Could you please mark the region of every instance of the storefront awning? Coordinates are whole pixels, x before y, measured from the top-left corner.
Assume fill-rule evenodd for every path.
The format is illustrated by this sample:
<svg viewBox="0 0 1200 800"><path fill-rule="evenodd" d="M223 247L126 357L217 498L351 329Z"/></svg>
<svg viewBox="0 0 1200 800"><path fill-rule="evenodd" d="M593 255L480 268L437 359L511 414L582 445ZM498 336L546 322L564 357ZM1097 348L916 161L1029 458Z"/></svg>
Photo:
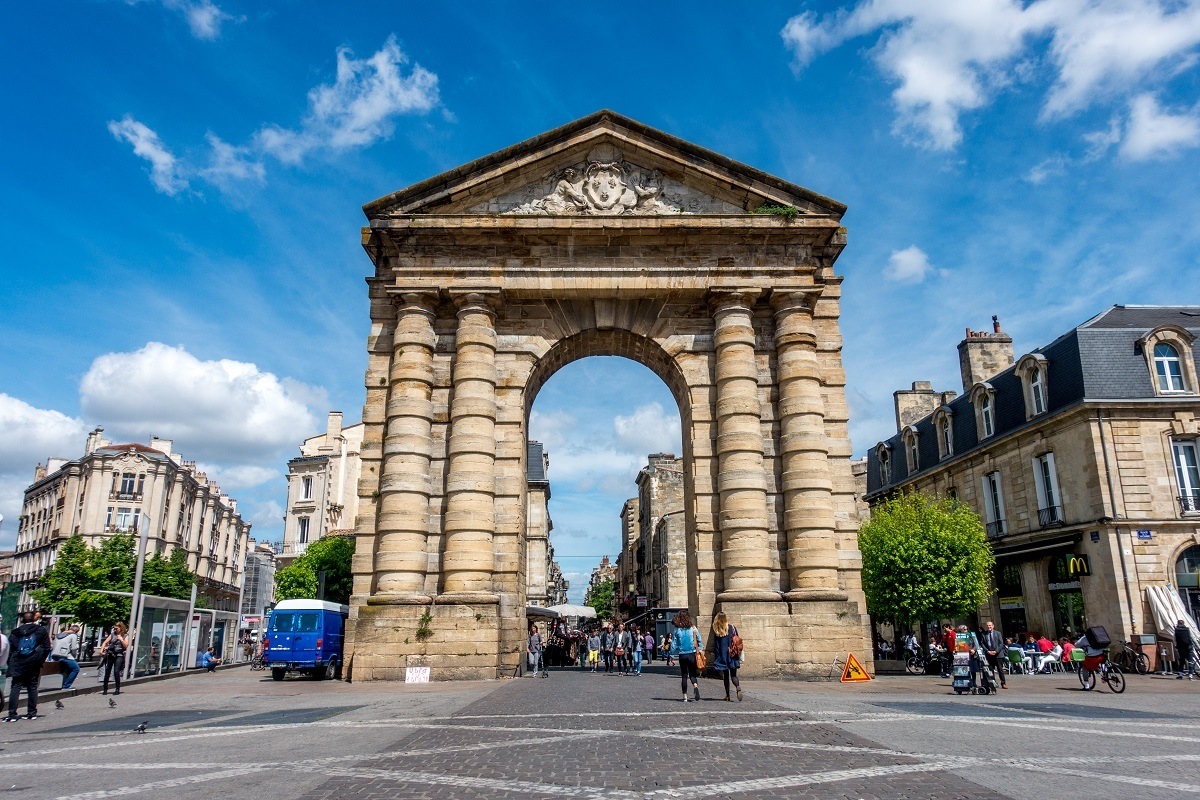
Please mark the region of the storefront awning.
<svg viewBox="0 0 1200 800"><path fill-rule="evenodd" d="M1173 585L1146 587L1146 593L1159 637L1174 641L1174 632L1177 621L1182 619L1192 632L1193 641L1200 640L1200 631L1188 614L1176 589Z"/></svg>
<svg viewBox="0 0 1200 800"><path fill-rule="evenodd" d="M1049 537L1042 537L1026 543L995 547L993 548L994 556L999 560L1070 547L1079 543L1083 537L1081 531L1071 534Z"/></svg>

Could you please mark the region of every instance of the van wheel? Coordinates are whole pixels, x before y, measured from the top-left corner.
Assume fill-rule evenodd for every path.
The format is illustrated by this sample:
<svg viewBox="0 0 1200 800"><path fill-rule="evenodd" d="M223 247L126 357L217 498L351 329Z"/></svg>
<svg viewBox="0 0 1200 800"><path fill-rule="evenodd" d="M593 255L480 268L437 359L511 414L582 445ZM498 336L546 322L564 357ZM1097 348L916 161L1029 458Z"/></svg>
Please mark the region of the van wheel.
<svg viewBox="0 0 1200 800"><path fill-rule="evenodd" d="M272 668L271 673L272 679L276 681L281 681L285 678L286 670L281 668Z"/></svg>
<svg viewBox="0 0 1200 800"><path fill-rule="evenodd" d="M326 670L325 666L317 666L313 668L312 675L313 679L319 681L324 680L326 674Z"/></svg>
<svg viewBox="0 0 1200 800"><path fill-rule="evenodd" d="M336 658L331 658L326 668L326 678L333 680L339 680L341 676L341 667Z"/></svg>

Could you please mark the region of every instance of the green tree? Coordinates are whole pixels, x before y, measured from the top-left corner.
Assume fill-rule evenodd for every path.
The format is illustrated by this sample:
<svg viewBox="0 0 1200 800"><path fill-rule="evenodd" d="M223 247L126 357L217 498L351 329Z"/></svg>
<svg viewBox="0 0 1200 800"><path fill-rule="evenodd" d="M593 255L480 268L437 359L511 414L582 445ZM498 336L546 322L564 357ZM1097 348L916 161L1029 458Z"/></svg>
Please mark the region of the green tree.
<svg viewBox="0 0 1200 800"><path fill-rule="evenodd" d="M329 536L311 543L300 557L288 567L276 573L276 600L307 598L315 599L318 591L319 574L323 569L326 573L325 588L325 599L331 602L344 604L348 603L352 589L351 563L355 548L354 538Z"/></svg>
<svg viewBox="0 0 1200 800"><path fill-rule="evenodd" d="M612 616L614 608L616 588L615 580L610 579L601 582L589 591L584 604L595 609L598 619L605 619Z"/></svg>
<svg viewBox="0 0 1200 800"><path fill-rule="evenodd" d="M188 567L186 552L176 548L169 557L164 558L159 552L145 560L143 572L142 591L149 594L180 599L188 599L193 585L196 581L196 577Z"/></svg>
<svg viewBox="0 0 1200 800"><path fill-rule="evenodd" d="M948 499L934 499L918 493L905 493L872 510L871 520L861 528L858 538L862 557L862 580L869 611L876 616L906 623L965 616L975 612L989 597L995 559L987 542L982 521L968 506Z"/></svg>

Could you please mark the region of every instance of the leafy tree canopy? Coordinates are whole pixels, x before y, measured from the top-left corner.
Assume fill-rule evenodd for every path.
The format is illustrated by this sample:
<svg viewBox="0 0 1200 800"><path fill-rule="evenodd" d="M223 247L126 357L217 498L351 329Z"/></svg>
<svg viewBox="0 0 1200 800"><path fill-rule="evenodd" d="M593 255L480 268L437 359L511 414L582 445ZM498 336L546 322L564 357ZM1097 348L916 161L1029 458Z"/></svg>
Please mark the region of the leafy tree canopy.
<svg viewBox="0 0 1200 800"><path fill-rule="evenodd" d="M41 609L61 614L69 614L89 625L104 625L129 618L130 600L122 597L100 594L96 590L132 592L136 568L136 537L131 534L118 533L104 539L98 548L89 548L80 535L71 536L59 549L54 563L39 581L39 587L30 594ZM181 599L189 598L195 575L187 568L186 555L182 550L174 550L170 557L155 554L147 558L143 570L142 592Z"/></svg>
<svg viewBox="0 0 1200 800"><path fill-rule="evenodd" d="M610 579L601 582L589 591L584 604L595 609L598 619L605 619L612 616L614 608L616 588L615 580Z"/></svg>
<svg viewBox="0 0 1200 800"><path fill-rule="evenodd" d="M905 493L872 510L872 519L859 531L859 546L862 553L862 579L869 610L878 617L891 618L903 623L966 616L976 611L989 598L994 557L986 540L984 527L977 514L968 506L949 499L934 499L918 493Z"/></svg>
<svg viewBox="0 0 1200 800"><path fill-rule="evenodd" d="M351 561L355 550L355 539L346 537L327 536L309 544L305 552L290 565L276 573L276 599L316 599L320 572L326 570L325 591L325 600L342 604L348 603L352 589Z"/></svg>

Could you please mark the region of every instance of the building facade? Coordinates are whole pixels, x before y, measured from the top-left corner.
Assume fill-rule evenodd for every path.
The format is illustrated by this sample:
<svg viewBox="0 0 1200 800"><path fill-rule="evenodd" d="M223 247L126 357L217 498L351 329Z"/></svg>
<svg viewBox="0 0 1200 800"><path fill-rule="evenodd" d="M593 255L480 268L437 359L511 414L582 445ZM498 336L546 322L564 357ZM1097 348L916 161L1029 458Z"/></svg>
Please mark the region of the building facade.
<svg viewBox="0 0 1200 800"><path fill-rule="evenodd" d="M648 607L686 608L688 604L687 585L687 557L685 540L683 460L667 452L648 455L647 465L637 475L638 497L638 562L640 569L637 581L640 593L648 597Z"/></svg>
<svg viewBox="0 0 1200 800"><path fill-rule="evenodd" d="M1199 611L1197 567L1200 562L1200 383L1200 350L1193 345L1200 332L1200 307L1153 307L1115 306L1018 359L995 318L992 332L970 332L958 346L964 393L938 392L923 381L895 394L898 433L868 452L868 501L874 504L899 491L913 489L970 504L982 517L997 560L993 597L980 613L1007 633L1038 632L1052 636L1077 634L1085 625L1103 624L1115 639L1128 640L1134 633L1158 633L1148 588L1174 585L1194 619Z"/></svg>
<svg viewBox="0 0 1200 800"><path fill-rule="evenodd" d="M306 439L300 447L301 455L288 461L288 487L284 526L284 539L279 549L278 558L280 568L285 567L306 550L310 543L328 535L351 535L358 510L358 487L361 471L362 423L343 428L341 411L330 411L327 418L327 427L324 433Z"/></svg>
<svg viewBox="0 0 1200 800"><path fill-rule="evenodd" d="M276 564L276 555L274 550L268 543L256 543L251 539L251 546L246 556L245 575L240 613L245 617L257 617L260 621L267 608L274 605L274 596ZM248 627L257 627L255 624Z"/></svg>
<svg viewBox="0 0 1200 800"><path fill-rule="evenodd" d="M188 554L188 567L198 576L199 592L218 610L236 610L243 579L243 566L251 525L239 516L236 503L192 463L172 451L172 442L154 437L148 445L112 443L102 437L102 427L89 433L83 457L73 460L54 458L36 468L34 482L26 489L18 530L13 580L23 583L21 608L32 606L28 592L54 561L59 545L73 534L80 534L89 546L96 547L106 537L118 532L147 533L147 553L168 555L180 548Z"/></svg>
<svg viewBox="0 0 1200 800"><path fill-rule="evenodd" d="M550 488L548 478L549 458L541 442L529 441L527 445L527 474L526 555L526 593L528 605L547 606L565 603L566 591L569 585L554 558L554 551L550 541L553 524L549 511Z"/></svg>

